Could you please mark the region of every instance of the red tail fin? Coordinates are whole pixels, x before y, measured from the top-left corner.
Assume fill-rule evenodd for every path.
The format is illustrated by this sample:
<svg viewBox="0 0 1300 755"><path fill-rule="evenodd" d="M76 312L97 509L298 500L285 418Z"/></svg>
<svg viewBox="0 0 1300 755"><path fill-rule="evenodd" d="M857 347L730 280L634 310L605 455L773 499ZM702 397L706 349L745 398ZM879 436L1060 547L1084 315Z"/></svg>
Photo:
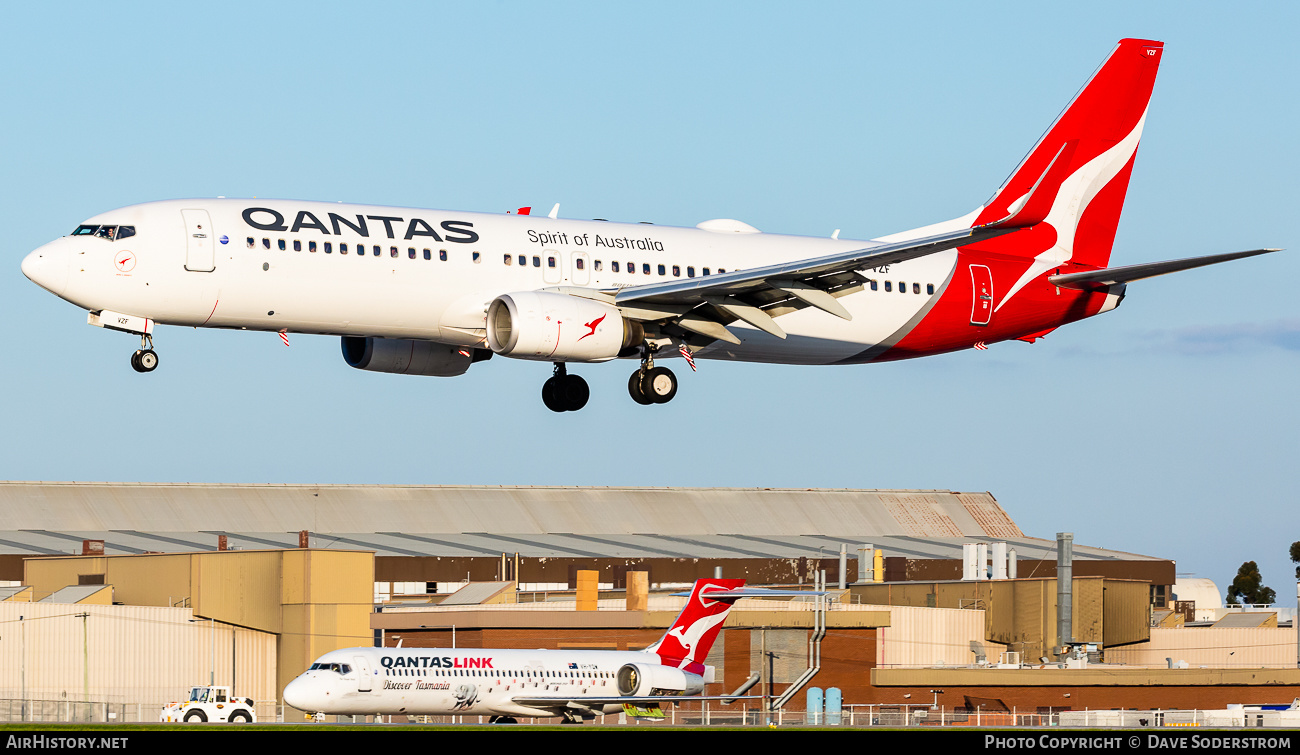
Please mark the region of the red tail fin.
<svg viewBox="0 0 1300 755"><path fill-rule="evenodd" d="M979 248L1058 263L1069 261L1102 268L1107 265L1163 47L1161 42L1125 38L1097 71L979 214L974 225L992 223L1014 215L1016 225L1041 221L1032 231L1024 231L981 244Z"/></svg>
<svg viewBox="0 0 1300 755"><path fill-rule="evenodd" d="M664 664L682 668L696 664L702 664L718 634L730 608L738 598L710 599L709 592L733 590L742 587L746 581L742 579L708 579L697 580L689 598L681 613L660 641L649 649L661 656Z"/></svg>

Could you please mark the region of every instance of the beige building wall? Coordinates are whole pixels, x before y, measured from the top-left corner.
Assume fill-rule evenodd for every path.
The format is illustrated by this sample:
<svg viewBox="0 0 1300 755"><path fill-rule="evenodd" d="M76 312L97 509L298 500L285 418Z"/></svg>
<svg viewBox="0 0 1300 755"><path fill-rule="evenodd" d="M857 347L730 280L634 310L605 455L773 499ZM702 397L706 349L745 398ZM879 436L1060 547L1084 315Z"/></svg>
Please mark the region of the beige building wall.
<svg viewBox="0 0 1300 755"><path fill-rule="evenodd" d="M288 549L260 551L218 551L197 553L91 557L75 556L24 560L25 581L37 600L89 576L101 575L105 584L113 588L113 600L133 606L188 607L196 617L279 636L271 672L275 678L273 699L320 655L335 649L374 644L368 620L373 609L374 556L371 552L313 549Z"/></svg>
<svg viewBox="0 0 1300 755"><path fill-rule="evenodd" d="M0 602L0 698L41 700L100 701L141 703L143 720L155 721L162 705L187 693L191 685L206 684L213 674L217 684L233 685L235 693L265 703L259 708L270 713L277 696L275 673L277 655L275 635L198 619L187 608Z"/></svg>
<svg viewBox="0 0 1300 755"><path fill-rule="evenodd" d="M877 654L877 667L953 665L974 664L977 656L972 648L972 642L980 643L990 663L996 663L1006 646L985 640L985 611L975 610L897 606L861 606L865 609L888 612L889 624L878 629Z"/></svg>
<svg viewBox="0 0 1300 755"><path fill-rule="evenodd" d="M1262 627L1244 628L1183 627L1179 628L1151 628L1149 641L1105 650L1104 659L1108 663L1166 668L1168 657L1175 662L1184 661L1193 669L1204 666L1212 668L1260 668L1293 669L1297 668L1297 634L1295 629Z"/></svg>

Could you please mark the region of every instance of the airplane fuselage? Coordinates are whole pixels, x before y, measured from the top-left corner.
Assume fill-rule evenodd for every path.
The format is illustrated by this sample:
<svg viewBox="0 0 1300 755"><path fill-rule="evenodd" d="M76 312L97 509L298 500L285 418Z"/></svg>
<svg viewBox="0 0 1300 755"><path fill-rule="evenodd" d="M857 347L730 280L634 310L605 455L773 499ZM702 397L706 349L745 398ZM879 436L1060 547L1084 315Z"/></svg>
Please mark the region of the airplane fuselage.
<svg viewBox="0 0 1300 755"><path fill-rule="evenodd" d="M969 217L872 242L759 233L733 221L718 223L719 230L300 201L211 199L154 202L118 209L86 220L84 226L129 226L136 234L114 241L88 234L62 237L33 252L23 267L40 284L83 309L131 314L159 324L431 341L468 347L484 347L486 305L502 293L543 289L602 290L711 275L840 252L970 224ZM1007 297L1006 293L1030 264L1023 258L962 248L860 272L858 289L837 299L853 317L845 320L809 306L780 316L787 339L777 338L741 322L733 326L742 343L716 342L699 350L696 357L794 364L836 364L922 356L1035 334L1116 306L1120 292L1096 293L1055 288L1042 274ZM980 323L981 296L991 309ZM1077 269L1066 261L1051 272Z"/></svg>

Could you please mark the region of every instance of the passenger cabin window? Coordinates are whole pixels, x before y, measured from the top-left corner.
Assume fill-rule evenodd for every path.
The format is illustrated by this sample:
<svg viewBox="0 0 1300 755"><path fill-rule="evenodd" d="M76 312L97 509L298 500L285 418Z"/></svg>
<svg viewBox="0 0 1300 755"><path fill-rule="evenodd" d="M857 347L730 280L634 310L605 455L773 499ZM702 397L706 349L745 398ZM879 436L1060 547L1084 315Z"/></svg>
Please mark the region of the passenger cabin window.
<svg viewBox="0 0 1300 755"><path fill-rule="evenodd" d="M247 248L251 249L255 247L255 239L252 237L247 237Z"/></svg>
<svg viewBox="0 0 1300 755"><path fill-rule="evenodd" d="M439 257L440 261L447 261L448 259L447 251L444 249L439 250Z"/></svg>
<svg viewBox="0 0 1300 755"><path fill-rule="evenodd" d="M323 248L324 253L328 254L332 253L332 242L324 242L323 244L324 250Z"/></svg>
<svg viewBox="0 0 1300 755"><path fill-rule="evenodd" d="M313 253L317 252L317 241L309 241L308 246L309 253Z"/></svg>
<svg viewBox="0 0 1300 755"><path fill-rule="evenodd" d="M505 254L504 257L504 264L507 266L513 266L513 255Z"/></svg>
<svg viewBox="0 0 1300 755"><path fill-rule="evenodd" d="M643 263L642 268L643 274L647 275L651 275L651 265L648 263Z"/></svg>
<svg viewBox="0 0 1300 755"><path fill-rule="evenodd" d="M294 251L301 251L302 249L301 240L295 239L293 242L293 247Z"/></svg>
<svg viewBox="0 0 1300 755"><path fill-rule="evenodd" d="M472 254L472 259L473 263L478 264L481 260L481 256L480 252L474 251Z"/></svg>
<svg viewBox="0 0 1300 755"><path fill-rule="evenodd" d="M611 261L611 271L616 273L620 272L620 263L617 261Z"/></svg>
<svg viewBox="0 0 1300 755"><path fill-rule="evenodd" d="M270 238L263 238L262 243L264 248L269 250L271 247Z"/></svg>
<svg viewBox="0 0 1300 755"><path fill-rule="evenodd" d="M278 246L279 250L284 251L286 250L286 243L284 239L278 239Z"/></svg>
<svg viewBox="0 0 1300 755"><path fill-rule="evenodd" d="M373 256L381 256L381 246L377 245L373 245ZM396 250L394 246L394 254Z"/></svg>
<svg viewBox="0 0 1300 755"><path fill-rule="evenodd" d="M658 264L657 269L658 275L662 276L666 275L666 266L663 264Z"/></svg>
<svg viewBox="0 0 1300 755"><path fill-rule="evenodd" d="M339 247L339 253L342 255L346 255L348 252L348 247L347 243L340 242Z"/></svg>
<svg viewBox="0 0 1300 755"><path fill-rule="evenodd" d="M602 260L594 260L594 270L599 273L602 269Z"/></svg>
<svg viewBox="0 0 1300 755"><path fill-rule="evenodd" d="M556 258L553 256L548 256L547 261L547 266L550 268L556 268Z"/></svg>
<svg viewBox="0 0 1300 755"><path fill-rule="evenodd" d="M408 248L408 257L411 259L417 259L417 254L416 249L412 247L413 248Z"/></svg>
<svg viewBox="0 0 1300 755"><path fill-rule="evenodd" d="M913 283L913 293L916 294L920 294L920 284L918 283Z"/></svg>
<svg viewBox="0 0 1300 755"><path fill-rule="evenodd" d="M532 258L532 262L534 267L540 267L541 265L540 256L534 255Z"/></svg>
<svg viewBox="0 0 1300 755"><path fill-rule="evenodd" d="M395 246L390 246L390 257L395 258L399 257L399 249ZM378 254L378 248L376 248L376 254Z"/></svg>
<svg viewBox="0 0 1300 755"><path fill-rule="evenodd" d="M878 282L875 280L870 280L870 290L874 291L878 291Z"/></svg>
<svg viewBox="0 0 1300 755"><path fill-rule="evenodd" d="M933 295L935 291L934 284L926 284L926 290L928 295Z"/></svg>
<svg viewBox="0 0 1300 755"><path fill-rule="evenodd" d="M703 268L702 269L702 274L703 276L707 276L711 274L710 272L710 268L706 267L705 267Z"/></svg>
<svg viewBox="0 0 1300 755"><path fill-rule="evenodd" d="M577 270L581 270L585 269L585 261L580 257L575 259L574 263Z"/></svg>
<svg viewBox="0 0 1300 755"><path fill-rule="evenodd" d="M518 255L517 261L519 266L523 267L527 267L527 259L525 255Z"/></svg>
<svg viewBox="0 0 1300 755"><path fill-rule="evenodd" d="M423 249L423 256L425 260L432 260L432 255L430 249Z"/></svg>

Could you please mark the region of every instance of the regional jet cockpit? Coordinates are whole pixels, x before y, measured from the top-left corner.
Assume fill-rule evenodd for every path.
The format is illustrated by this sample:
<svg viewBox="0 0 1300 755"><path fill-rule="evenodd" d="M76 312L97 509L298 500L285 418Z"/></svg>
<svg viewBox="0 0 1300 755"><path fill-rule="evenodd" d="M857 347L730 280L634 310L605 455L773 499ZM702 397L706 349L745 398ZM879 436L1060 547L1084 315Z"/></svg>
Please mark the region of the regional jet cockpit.
<svg viewBox="0 0 1300 755"><path fill-rule="evenodd" d="M313 663L308 670L330 670L345 675L351 672L351 666L348 664L334 663Z"/></svg>
<svg viewBox="0 0 1300 755"><path fill-rule="evenodd" d="M79 225L71 236L92 236L113 241L136 235L135 226L97 225Z"/></svg>

